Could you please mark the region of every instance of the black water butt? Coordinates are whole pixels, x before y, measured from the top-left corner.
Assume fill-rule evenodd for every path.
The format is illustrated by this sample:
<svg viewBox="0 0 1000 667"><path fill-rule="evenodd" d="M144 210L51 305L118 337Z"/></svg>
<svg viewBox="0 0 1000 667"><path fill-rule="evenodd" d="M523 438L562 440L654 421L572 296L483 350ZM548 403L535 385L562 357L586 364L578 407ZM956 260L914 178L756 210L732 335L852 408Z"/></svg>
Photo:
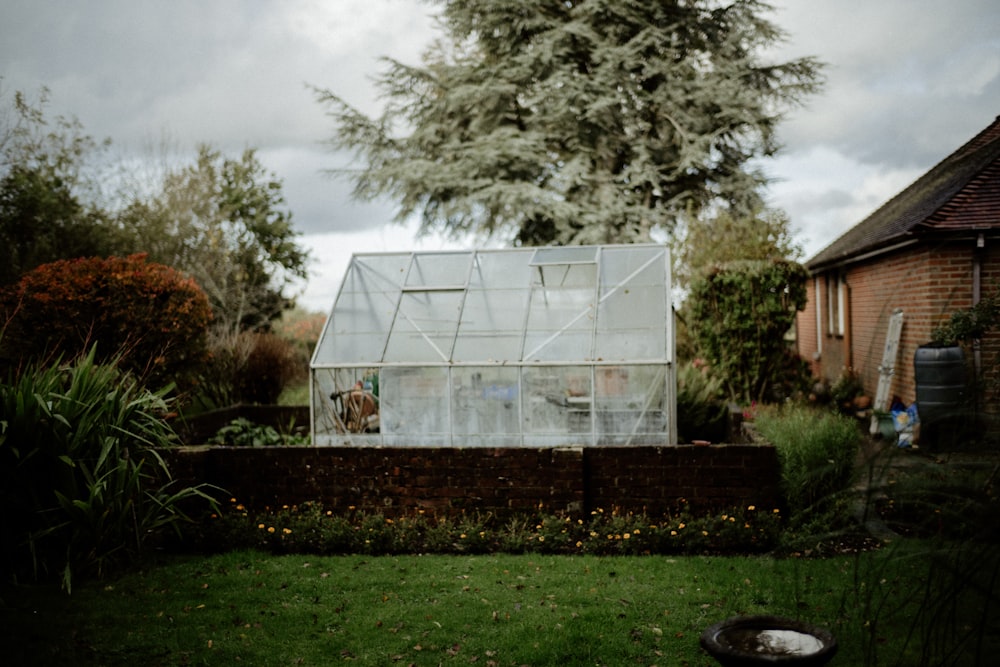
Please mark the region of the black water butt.
<svg viewBox="0 0 1000 667"><path fill-rule="evenodd" d="M966 361L962 348L956 345L950 346L928 344L917 348L914 358L917 409L920 421L920 442L930 445L958 444L954 441L961 436L973 412L971 402Z"/></svg>

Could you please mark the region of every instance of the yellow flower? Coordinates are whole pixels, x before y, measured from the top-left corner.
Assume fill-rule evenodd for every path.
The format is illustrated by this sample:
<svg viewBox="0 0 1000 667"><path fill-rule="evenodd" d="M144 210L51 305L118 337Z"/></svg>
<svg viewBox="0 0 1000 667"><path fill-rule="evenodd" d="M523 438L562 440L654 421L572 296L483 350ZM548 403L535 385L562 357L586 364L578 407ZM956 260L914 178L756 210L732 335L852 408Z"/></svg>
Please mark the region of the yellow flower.
<svg viewBox="0 0 1000 667"><path fill-rule="evenodd" d="M460 539L464 539L466 538L466 534L465 533L461 533L460 535Z"/></svg>
<svg viewBox="0 0 1000 667"><path fill-rule="evenodd" d="M267 532L269 533L273 533L275 532L275 528L272 526L271 526L267 528Z"/></svg>
<svg viewBox="0 0 1000 667"><path fill-rule="evenodd" d="M626 533L623 534L623 539L627 540L630 539L631 535L631 534L626 532Z"/></svg>
<svg viewBox="0 0 1000 667"><path fill-rule="evenodd" d="M583 541L577 541L576 543L576 547L579 548L581 548L583 543L581 542Z"/></svg>
<svg viewBox="0 0 1000 667"><path fill-rule="evenodd" d="M747 508L748 511L753 511L756 509L755 506L756 505L749 505Z"/></svg>
<svg viewBox="0 0 1000 667"><path fill-rule="evenodd" d="M678 526L678 530L684 529L685 528L685 524L684 523L680 523Z"/></svg>
<svg viewBox="0 0 1000 667"><path fill-rule="evenodd" d="M543 535L538 536L538 542L544 542L545 540L545 536Z"/></svg>
<svg viewBox="0 0 1000 667"><path fill-rule="evenodd" d="M245 507L241 504L237 504L236 506L236 510L241 511L245 510Z"/></svg>
<svg viewBox="0 0 1000 667"><path fill-rule="evenodd" d="M283 534L291 534L292 532L292 530L287 528L283 528L282 530Z"/></svg>
<svg viewBox="0 0 1000 667"><path fill-rule="evenodd" d="M259 529L263 529L265 528L265 524L261 523L257 525Z"/></svg>
<svg viewBox="0 0 1000 667"><path fill-rule="evenodd" d="M677 535L677 531L675 530L671 530L670 533L671 536L675 536Z"/></svg>

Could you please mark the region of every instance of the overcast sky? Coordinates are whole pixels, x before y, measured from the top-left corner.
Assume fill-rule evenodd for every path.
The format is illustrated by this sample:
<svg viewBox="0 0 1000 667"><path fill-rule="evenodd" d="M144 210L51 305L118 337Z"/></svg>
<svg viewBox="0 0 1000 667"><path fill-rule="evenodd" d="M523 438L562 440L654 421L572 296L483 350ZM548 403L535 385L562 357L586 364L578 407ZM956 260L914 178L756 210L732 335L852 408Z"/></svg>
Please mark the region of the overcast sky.
<svg viewBox="0 0 1000 667"><path fill-rule="evenodd" d="M283 180L287 202L304 243L315 255L314 274L299 302L312 309L328 310L351 252L456 246L434 238L415 243L411 229L385 226L394 212L390 205L358 205L349 200L349 185L323 176L321 170L340 164L321 144L333 128L308 86L327 88L371 114L378 109L370 79L379 69L379 57L389 56L414 64L435 34L430 5L416 0L0 0L0 75L5 104L15 89L33 95L43 85L51 91L50 113L75 116L95 139L110 138L118 151L141 151L164 138L186 150L207 142L231 155L255 146L264 165ZM1000 3L992 0L775 0L770 19L787 31L787 41L773 56L779 60L811 55L827 63L827 86L808 106L789 115L781 129L783 152L764 166L775 182L770 189L772 203L788 212L808 257L814 254L1000 116Z"/></svg>

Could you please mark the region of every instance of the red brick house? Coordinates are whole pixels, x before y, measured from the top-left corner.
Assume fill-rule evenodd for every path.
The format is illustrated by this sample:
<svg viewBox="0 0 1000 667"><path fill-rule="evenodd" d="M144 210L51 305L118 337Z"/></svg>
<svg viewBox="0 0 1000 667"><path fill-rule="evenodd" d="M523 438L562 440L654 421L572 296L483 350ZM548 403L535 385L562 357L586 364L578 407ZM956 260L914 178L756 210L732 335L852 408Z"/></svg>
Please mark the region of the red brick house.
<svg viewBox="0 0 1000 667"><path fill-rule="evenodd" d="M898 395L908 404L915 400L914 354L919 346L930 342L932 330L955 312L970 307L982 297L1000 288L1000 117L992 124L806 263L810 273L807 308L797 317L798 351L811 365L814 375L834 383L848 367L857 373L867 394L875 396L890 317L895 309L902 309L905 317L889 396ZM1000 334L994 332L967 356L981 369L995 368L1000 342ZM986 407L996 413L996 401L987 401Z"/></svg>

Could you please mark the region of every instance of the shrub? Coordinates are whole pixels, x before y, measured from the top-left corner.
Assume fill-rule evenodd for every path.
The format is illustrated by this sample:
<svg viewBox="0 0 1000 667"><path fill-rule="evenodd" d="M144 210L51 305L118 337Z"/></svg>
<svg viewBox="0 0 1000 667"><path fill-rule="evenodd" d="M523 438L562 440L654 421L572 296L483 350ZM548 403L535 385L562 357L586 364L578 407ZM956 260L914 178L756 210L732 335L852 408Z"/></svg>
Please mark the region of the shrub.
<svg viewBox="0 0 1000 667"><path fill-rule="evenodd" d="M208 361L203 366L199 375L198 398L206 407L219 408L240 404L276 404L281 393L289 383L305 376L308 368L308 360L303 360L292 343L274 334L249 332L215 334L210 337Z"/></svg>
<svg viewBox="0 0 1000 667"><path fill-rule="evenodd" d="M178 529L178 523L186 518L179 505L191 497L209 498L198 488L174 488L166 465L154 448L172 440L172 432L162 417L168 408L163 392L153 393L141 387L135 379L111 364L96 364L94 351L70 364L26 368L15 381L0 385L0 496L9 522L2 548L5 571L14 577L42 578L60 573L65 589L70 590L74 574L104 575L117 565L134 560L166 528Z"/></svg>
<svg viewBox="0 0 1000 667"><path fill-rule="evenodd" d="M210 439L208 444L213 444L233 446L254 447L289 445L307 445L311 442L308 434L295 433L290 427L289 432L283 433L270 426L257 424L245 418L237 418L222 428Z"/></svg>
<svg viewBox="0 0 1000 667"><path fill-rule="evenodd" d="M206 362L202 365L199 373L195 398L207 409L223 408L241 403L236 385L237 378L243 371L253 346L254 338L252 333L221 331L214 329L208 335L208 352Z"/></svg>
<svg viewBox="0 0 1000 667"><path fill-rule="evenodd" d="M845 490L850 484L861 441L861 434L855 421L843 415L796 405L758 411L755 422L759 433L775 446L780 461L784 497L794 520L804 521L809 510L817 509L820 503Z"/></svg>
<svg viewBox="0 0 1000 667"><path fill-rule="evenodd" d="M723 379L731 399L745 405L774 398L777 390L787 384L789 368L785 335L793 324L797 311L803 309L806 301L805 282L807 274L803 265L786 260L758 261L746 260L716 266L693 282L688 300L692 333L704 355Z"/></svg>
<svg viewBox="0 0 1000 667"><path fill-rule="evenodd" d="M244 366L239 371L236 378L237 392L241 403L276 404L282 391L291 380L302 376L307 367L300 364L293 345L288 341L274 334L266 333L253 333L253 343Z"/></svg>
<svg viewBox="0 0 1000 667"><path fill-rule="evenodd" d="M137 376L158 386L175 380L182 384L205 359L207 327L211 318L211 311L206 295L193 281L168 266L146 262L145 255L133 255L125 258L82 258L45 264L24 275L18 283L0 294L0 321L7 326L0 347L0 356L11 366L21 366L33 359L76 358L96 344L96 361L113 360Z"/></svg>
<svg viewBox="0 0 1000 667"><path fill-rule="evenodd" d="M723 384L720 378L714 376L709 368L702 364L692 362L679 366L677 377L677 424L680 442L692 442L695 438L717 442L723 441L728 436L728 408L723 398Z"/></svg>

